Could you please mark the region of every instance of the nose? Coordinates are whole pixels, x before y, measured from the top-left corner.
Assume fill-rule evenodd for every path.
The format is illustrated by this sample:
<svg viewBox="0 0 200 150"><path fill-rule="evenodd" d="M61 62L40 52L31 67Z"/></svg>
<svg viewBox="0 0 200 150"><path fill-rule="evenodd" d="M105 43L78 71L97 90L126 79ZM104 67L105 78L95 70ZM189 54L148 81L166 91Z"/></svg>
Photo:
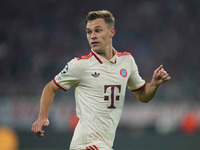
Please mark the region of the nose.
<svg viewBox="0 0 200 150"><path fill-rule="evenodd" d="M95 39L96 37L96 35L93 31L91 34L91 39Z"/></svg>

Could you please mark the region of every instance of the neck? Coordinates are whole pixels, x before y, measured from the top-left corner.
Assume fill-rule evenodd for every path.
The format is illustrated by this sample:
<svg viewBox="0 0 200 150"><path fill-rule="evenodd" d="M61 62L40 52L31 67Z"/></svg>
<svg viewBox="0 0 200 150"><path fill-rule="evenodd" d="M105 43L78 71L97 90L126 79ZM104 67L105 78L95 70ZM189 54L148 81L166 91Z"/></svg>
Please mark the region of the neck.
<svg viewBox="0 0 200 150"><path fill-rule="evenodd" d="M110 46L104 50L100 51L102 52L97 52L97 53L106 59L109 60L115 55L115 51L112 46Z"/></svg>

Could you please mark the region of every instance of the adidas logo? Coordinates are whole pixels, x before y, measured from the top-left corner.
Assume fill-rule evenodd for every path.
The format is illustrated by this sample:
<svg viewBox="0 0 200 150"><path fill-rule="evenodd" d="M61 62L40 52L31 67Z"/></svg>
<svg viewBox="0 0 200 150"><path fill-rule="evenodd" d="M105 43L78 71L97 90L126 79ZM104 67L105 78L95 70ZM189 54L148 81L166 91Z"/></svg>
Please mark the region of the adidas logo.
<svg viewBox="0 0 200 150"><path fill-rule="evenodd" d="M90 74L95 78L99 77L100 73L94 72L96 73Z"/></svg>

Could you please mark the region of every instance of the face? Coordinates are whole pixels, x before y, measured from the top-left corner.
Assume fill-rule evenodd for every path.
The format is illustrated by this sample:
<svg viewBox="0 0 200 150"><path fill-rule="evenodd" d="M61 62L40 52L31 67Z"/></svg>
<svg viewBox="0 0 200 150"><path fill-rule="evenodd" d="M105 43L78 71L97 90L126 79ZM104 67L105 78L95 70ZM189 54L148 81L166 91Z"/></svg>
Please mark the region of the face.
<svg viewBox="0 0 200 150"><path fill-rule="evenodd" d="M90 46L92 50L93 50L98 53L104 52L105 50L111 46L112 48L112 39L114 35L115 31L115 29L111 27L110 27L105 23L104 19L100 18L96 19L87 23L86 28L87 38Z"/></svg>

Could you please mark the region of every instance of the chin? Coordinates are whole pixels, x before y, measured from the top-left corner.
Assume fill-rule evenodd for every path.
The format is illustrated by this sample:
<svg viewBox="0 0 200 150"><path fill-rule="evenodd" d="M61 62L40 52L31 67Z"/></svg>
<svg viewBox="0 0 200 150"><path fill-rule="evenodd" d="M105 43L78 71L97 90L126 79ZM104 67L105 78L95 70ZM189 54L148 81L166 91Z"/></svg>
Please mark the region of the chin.
<svg viewBox="0 0 200 150"><path fill-rule="evenodd" d="M101 53L103 51L101 49L97 48L92 48L93 51L97 53Z"/></svg>

